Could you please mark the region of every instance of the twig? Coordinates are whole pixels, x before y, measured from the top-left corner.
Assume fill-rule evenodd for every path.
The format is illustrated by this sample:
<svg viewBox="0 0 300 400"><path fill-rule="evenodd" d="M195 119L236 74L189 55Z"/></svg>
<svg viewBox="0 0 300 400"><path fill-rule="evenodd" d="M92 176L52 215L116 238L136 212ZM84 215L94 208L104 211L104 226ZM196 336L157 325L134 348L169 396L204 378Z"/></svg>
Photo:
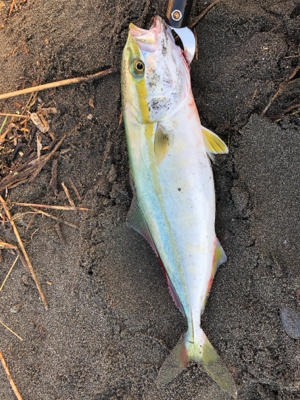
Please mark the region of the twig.
<svg viewBox="0 0 300 400"><path fill-rule="evenodd" d="M56 159L54 159L52 165L52 174L51 179L49 185L51 186L55 196L57 197L58 196L57 181L57 172L58 160Z"/></svg>
<svg viewBox="0 0 300 400"><path fill-rule="evenodd" d="M76 207L71 197L67 188L64 183L65 182L62 182L62 186L67 198L68 198L68 200L75 213L76 215L78 211L77 212Z"/></svg>
<svg viewBox="0 0 300 400"><path fill-rule="evenodd" d="M38 213L39 213L48 217L56 220L73 228L78 229L78 226L72 224L66 221L52 215L40 210L33 208L32 209Z"/></svg>
<svg viewBox="0 0 300 400"><path fill-rule="evenodd" d="M299 58L300 56L300 54L292 56L288 56L284 57L286 59L295 58Z"/></svg>
<svg viewBox="0 0 300 400"><path fill-rule="evenodd" d="M42 169L47 162L52 156L60 146L63 140L65 139L66 135L64 135L61 139L56 145L53 150L49 153L37 168L36 170L29 179L28 181L31 182L33 181Z"/></svg>
<svg viewBox="0 0 300 400"><path fill-rule="evenodd" d="M288 113L289 112L295 108L296 108L300 107L300 104L296 104L292 105L285 110L284 113Z"/></svg>
<svg viewBox="0 0 300 400"><path fill-rule="evenodd" d="M0 324L2 325L8 330L12 333L22 341L24 340L11 329L0 320Z"/></svg>
<svg viewBox="0 0 300 400"><path fill-rule="evenodd" d="M60 223L57 223L55 226L56 231L63 245L66 246L66 243L61 230Z"/></svg>
<svg viewBox="0 0 300 400"><path fill-rule="evenodd" d="M19 249L16 245L14 245L4 242L0 242L0 249L15 250L16 250L23 265L25 269L29 272L31 272L25 259L23 255Z"/></svg>
<svg viewBox="0 0 300 400"><path fill-rule="evenodd" d="M15 245L14 245L4 242L1 241L0 244L0 248L2 249L13 250L17 250L17 246Z"/></svg>
<svg viewBox="0 0 300 400"><path fill-rule="evenodd" d="M52 151L48 154L40 157L40 162L36 159L23 164L13 172L18 172L18 174L11 174L2 179L0 183L0 192L5 189L15 187L22 183L29 182L33 180L39 173L44 166L60 146L63 140L65 139L66 135L64 135L60 141L56 145Z"/></svg>
<svg viewBox="0 0 300 400"><path fill-rule="evenodd" d="M79 201L81 201L81 197L76 187L71 178L69 178L70 183Z"/></svg>
<svg viewBox="0 0 300 400"><path fill-rule="evenodd" d="M109 68L109 69L99 72L95 74L84 77L73 78L55 82L50 83L29 88L0 95L0 100L29 93L36 92L52 88L68 85L77 83L84 82L91 80L96 79L109 74L113 72L114 70L113 68Z"/></svg>
<svg viewBox="0 0 300 400"><path fill-rule="evenodd" d="M1 351L0 353L0 358L5 371L9 380L11 386L18 400L22 400L22 398L12 378L6 362L2 353Z"/></svg>
<svg viewBox="0 0 300 400"><path fill-rule="evenodd" d="M218 3L222 0L216 0L208 6L196 19L189 27L191 28L195 26L207 13L208 11Z"/></svg>
<svg viewBox="0 0 300 400"><path fill-rule="evenodd" d="M263 111L262 110L261 116L263 116L269 108L274 100L278 97L278 95L282 93L285 88L290 82L300 69L300 63L293 71L288 78L281 83L277 92L271 99Z"/></svg>
<svg viewBox="0 0 300 400"><path fill-rule="evenodd" d="M17 248L17 252L22 263L24 267L27 271L27 272L31 273L30 269L25 259L23 254L22 253L19 249L20 248Z"/></svg>
<svg viewBox="0 0 300 400"><path fill-rule="evenodd" d="M2 204L8 219L12 226L16 237L17 237L18 242L23 253L31 273L35 282L41 298L44 304L46 310L48 310L48 305L43 293L40 285L32 265L26 251L18 231L5 201L2 196L0 196L0 200Z"/></svg>
<svg viewBox="0 0 300 400"><path fill-rule="evenodd" d="M10 7L9 16L10 17L12 13L15 3L15 0L13 0Z"/></svg>
<svg viewBox="0 0 300 400"><path fill-rule="evenodd" d="M28 116L26 116L18 114L4 113L0 113L1 116L13 117L25 119L30 119L30 117Z"/></svg>
<svg viewBox="0 0 300 400"><path fill-rule="evenodd" d="M0 293L9 276L17 261L19 257L20 256L17 256L12 265L3 282L0 288Z"/></svg>
<svg viewBox="0 0 300 400"><path fill-rule="evenodd" d="M33 221L36 214L37 213L33 213L33 214L27 226L25 231L27 232Z"/></svg>
<svg viewBox="0 0 300 400"><path fill-rule="evenodd" d="M50 209L62 210L69 211L74 211L74 209L82 211L90 211L90 209L82 207L68 206L58 206L46 205L38 204L24 203L14 202L11 204L21 206L38 207Z"/></svg>

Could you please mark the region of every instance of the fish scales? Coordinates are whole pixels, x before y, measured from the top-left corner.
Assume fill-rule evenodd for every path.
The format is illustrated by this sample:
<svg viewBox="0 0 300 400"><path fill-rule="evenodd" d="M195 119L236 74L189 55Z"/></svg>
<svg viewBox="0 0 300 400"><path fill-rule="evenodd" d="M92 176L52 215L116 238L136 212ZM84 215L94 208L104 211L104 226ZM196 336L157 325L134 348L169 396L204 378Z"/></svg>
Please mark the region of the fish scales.
<svg viewBox="0 0 300 400"><path fill-rule="evenodd" d="M228 153L227 147L218 136L201 125L191 89L189 68L182 51L175 43L170 30L160 18L156 17L151 30L143 30L131 24L127 42L123 52L122 69L122 94L123 110L130 166L136 193L128 218L130 224L146 238L159 256L164 267L171 292L176 303L183 312L187 320L188 330L162 366L157 379L158 387L166 384L176 377L185 367L188 361L200 362L211 377L227 392L235 399L236 391L234 381L207 338L200 325L201 317L217 266L226 260L226 256L215 235L215 195L212 171L208 155Z"/></svg>

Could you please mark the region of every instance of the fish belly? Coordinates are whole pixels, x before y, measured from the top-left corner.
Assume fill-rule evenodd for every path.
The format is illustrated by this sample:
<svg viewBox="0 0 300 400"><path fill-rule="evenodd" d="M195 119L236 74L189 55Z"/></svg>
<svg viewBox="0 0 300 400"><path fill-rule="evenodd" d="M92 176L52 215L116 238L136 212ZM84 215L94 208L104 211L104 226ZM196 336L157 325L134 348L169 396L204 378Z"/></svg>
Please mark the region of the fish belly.
<svg viewBox="0 0 300 400"><path fill-rule="evenodd" d="M210 162L207 156L202 138L200 122L197 117L196 121L189 121L188 125L176 120L172 122L175 133L174 143L169 154L158 167L159 176L162 183L162 195L164 206L164 211L171 227L178 252L178 262L174 265L167 263L167 271L170 276L177 275L179 270L181 278L175 288L177 294L180 300L188 297L188 309L185 310L188 322L192 322L194 330L198 330L200 323L201 312L204 308L204 304L213 264L215 241L215 199L213 177Z"/></svg>
<svg viewBox="0 0 300 400"><path fill-rule="evenodd" d="M140 205L158 251L168 275L184 309L188 324L193 326L194 330L198 330L200 322L201 311L203 310L207 289L211 275L214 254L215 238L214 224L215 220L215 200L212 170L205 150L199 117L191 112L188 108L181 110L180 116L162 120L163 127L172 135L171 145L163 160L158 165L155 160L154 149L155 125L151 128L153 132L146 131L142 134L137 134L130 155L137 195Z"/></svg>

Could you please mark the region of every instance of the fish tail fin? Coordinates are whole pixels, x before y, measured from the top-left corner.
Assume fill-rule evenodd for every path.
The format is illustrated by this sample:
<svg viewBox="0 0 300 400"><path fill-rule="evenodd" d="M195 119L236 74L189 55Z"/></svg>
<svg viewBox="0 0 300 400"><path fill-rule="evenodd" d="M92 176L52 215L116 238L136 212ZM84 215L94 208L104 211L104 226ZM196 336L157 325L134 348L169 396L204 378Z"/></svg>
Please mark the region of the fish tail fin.
<svg viewBox="0 0 300 400"><path fill-rule="evenodd" d="M160 370L156 382L158 387L161 387L170 382L183 371L189 361L200 363L208 374L221 388L235 399L237 395L237 390L233 378L227 369L223 364L219 356L209 341L202 329L200 329L197 339L191 340L191 336L187 333L182 338L165 361Z"/></svg>

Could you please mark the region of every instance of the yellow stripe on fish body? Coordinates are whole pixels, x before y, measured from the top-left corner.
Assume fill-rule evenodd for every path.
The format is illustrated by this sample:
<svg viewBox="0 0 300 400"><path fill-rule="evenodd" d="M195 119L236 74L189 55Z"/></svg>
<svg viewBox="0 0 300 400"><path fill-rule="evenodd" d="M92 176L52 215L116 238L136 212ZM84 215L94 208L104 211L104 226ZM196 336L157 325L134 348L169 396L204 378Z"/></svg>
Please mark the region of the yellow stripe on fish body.
<svg viewBox="0 0 300 400"><path fill-rule="evenodd" d="M149 118L149 111L147 99L148 94L147 91L144 76L144 69L141 74L136 68L136 63L139 62L143 65L145 65L141 59L141 53L139 48L137 44L129 34L128 41L128 47L131 54L129 58L129 68L131 72L134 82L131 83L132 89L137 92L137 97L133 96L130 100L133 101L134 97L138 99L139 105L139 110L142 121L141 122L146 124L150 123Z"/></svg>

